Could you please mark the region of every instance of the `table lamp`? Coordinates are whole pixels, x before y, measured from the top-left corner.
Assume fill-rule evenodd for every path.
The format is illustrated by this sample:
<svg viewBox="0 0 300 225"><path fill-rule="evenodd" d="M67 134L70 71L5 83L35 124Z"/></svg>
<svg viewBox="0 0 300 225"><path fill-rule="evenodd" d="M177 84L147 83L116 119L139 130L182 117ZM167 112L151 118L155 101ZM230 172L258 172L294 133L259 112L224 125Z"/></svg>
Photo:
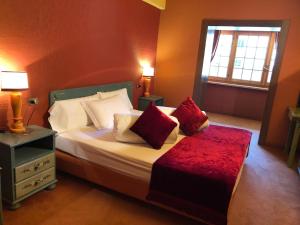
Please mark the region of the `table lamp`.
<svg viewBox="0 0 300 225"><path fill-rule="evenodd" d="M13 113L13 122L9 127L10 131L14 133L24 133L26 130L23 124L23 120L21 111L22 107L22 95L21 91L24 90L28 89L28 80L27 73L23 72L3 71L1 73L1 87L2 91L9 91L12 93L10 94L11 100L11 105Z"/></svg>
<svg viewBox="0 0 300 225"><path fill-rule="evenodd" d="M155 76L154 75L154 69L155 68L147 66L149 67L143 67L143 70L142 75L144 78L144 83L145 89L144 96L146 97L150 96L150 91L151 77Z"/></svg>

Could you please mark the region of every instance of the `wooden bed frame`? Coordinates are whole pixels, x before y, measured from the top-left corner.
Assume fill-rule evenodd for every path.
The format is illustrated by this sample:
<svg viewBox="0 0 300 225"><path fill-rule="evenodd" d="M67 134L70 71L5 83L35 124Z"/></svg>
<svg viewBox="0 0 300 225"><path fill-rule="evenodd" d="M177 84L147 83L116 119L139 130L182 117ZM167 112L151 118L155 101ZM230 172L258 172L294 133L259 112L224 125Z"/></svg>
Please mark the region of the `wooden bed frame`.
<svg viewBox="0 0 300 225"><path fill-rule="evenodd" d="M68 173L94 183L124 194L165 209L190 218L203 223L212 224L202 219L177 210L164 205L148 201L146 198L149 188L149 183L120 173L103 166L94 163L71 155L56 148L56 161L58 170ZM82 97L92 95L100 91L111 91L126 88L130 99L132 102L133 93L132 95L133 84L130 82L121 82L123 83L108 84L104 85L70 89L51 91L49 97L49 105L51 106L56 101ZM214 216L217 218L221 216L217 212ZM242 169L241 170L238 179L239 179ZM237 186L238 181L236 183Z"/></svg>

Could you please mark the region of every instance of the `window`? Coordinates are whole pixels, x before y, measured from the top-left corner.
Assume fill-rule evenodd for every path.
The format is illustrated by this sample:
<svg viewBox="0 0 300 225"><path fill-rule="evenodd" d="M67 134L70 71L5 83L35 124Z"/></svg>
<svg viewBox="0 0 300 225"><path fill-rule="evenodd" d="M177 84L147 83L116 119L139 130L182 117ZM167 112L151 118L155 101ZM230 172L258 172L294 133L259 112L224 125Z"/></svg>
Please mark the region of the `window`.
<svg viewBox="0 0 300 225"><path fill-rule="evenodd" d="M276 38L277 32L267 31L251 31L229 30L217 30L207 33L207 40L206 44L211 47L206 46L205 55L209 50L210 60L205 60L210 64L207 68L209 80L227 83L240 84L249 86L268 87L270 81L276 55Z"/></svg>

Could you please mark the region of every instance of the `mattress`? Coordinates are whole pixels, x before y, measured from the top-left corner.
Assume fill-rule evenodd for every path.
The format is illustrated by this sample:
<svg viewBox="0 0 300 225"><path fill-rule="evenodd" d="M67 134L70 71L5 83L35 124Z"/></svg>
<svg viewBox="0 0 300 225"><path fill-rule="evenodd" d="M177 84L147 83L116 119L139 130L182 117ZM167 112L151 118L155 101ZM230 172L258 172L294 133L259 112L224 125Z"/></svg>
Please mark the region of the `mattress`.
<svg viewBox="0 0 300 225"><path fill-rule="evenodd" d="M150 183L152 167L153 163L161 156L170 149L185 136L180 134L175 144L164 144L160 150L156 150L145 144L134 144L117 142L114 137L112 129L106 129L98 130L92 126L87 126L81 128L56 134L56 148L71 155L78 157L111 169L128 176Z"/></svg>

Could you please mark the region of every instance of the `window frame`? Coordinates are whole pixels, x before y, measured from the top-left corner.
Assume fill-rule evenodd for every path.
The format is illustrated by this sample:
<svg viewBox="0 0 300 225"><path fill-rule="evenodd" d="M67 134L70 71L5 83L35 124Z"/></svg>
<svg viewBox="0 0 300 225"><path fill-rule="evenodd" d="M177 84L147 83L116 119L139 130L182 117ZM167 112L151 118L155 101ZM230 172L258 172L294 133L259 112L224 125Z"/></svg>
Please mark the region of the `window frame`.
<svg viewBox="0 0 300 225"><path fill-rule="evenodd" d="M231 34L233 35L231 47L231 51L229 56L229 60L227 68L227 76L224 78L211 75L208 75L208 81L216 82L220 83L231 84L246 86L256 87L263 88L268 88L270 83L268 82L267 81L270 64L272 55L273 48L275 44L275 40L276 32L268 31L234 31L222 30L220 35L225 34ZM236 53L238 40L239 35L260 36L264 35L264 36L268 35L269 37L269 41L268 43L266 55L264 61L264 65L262 70L262 74L261 81L254 81L248 80L234 79L232 78L234 66L234 62L236 57Z"/></svg>

